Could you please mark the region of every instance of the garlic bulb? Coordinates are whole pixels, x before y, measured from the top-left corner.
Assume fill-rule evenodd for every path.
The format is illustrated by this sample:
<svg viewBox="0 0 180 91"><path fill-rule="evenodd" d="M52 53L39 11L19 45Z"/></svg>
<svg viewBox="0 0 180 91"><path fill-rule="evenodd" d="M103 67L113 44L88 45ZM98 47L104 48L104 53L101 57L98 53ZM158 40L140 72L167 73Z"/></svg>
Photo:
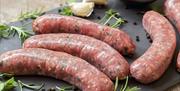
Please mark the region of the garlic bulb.
<svg viewBox="0 0 180 91"><path fill-rule="evenodd" d="M94 2L95 4L102 5L107 5L108 1L109 0L84 0L84 2Z"/></svg>
<svg viewBox="0 0 180 91"><path fill-rule="evenodd" d="M72 3L71 2L70 7L74 15L84 17L89 17L90 16L94 9L94 3L92 2L75 2L77 3Z"/></svg>

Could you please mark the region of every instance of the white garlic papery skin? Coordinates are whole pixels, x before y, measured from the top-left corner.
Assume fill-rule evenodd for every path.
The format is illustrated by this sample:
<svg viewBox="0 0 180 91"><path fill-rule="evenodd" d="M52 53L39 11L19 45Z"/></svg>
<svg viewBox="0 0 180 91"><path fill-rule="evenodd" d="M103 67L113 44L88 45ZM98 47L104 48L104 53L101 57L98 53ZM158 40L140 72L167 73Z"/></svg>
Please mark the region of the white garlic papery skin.
<svg viewBox="0 0 180 91"><path fill-rule="evenodd" d="M77 3L72 3L71 2L70 7L74 15L82 17L89 17L93 11L94 9L94 3L92 2L75 2Z"/></svg>
<svg viewBox="0 0 180 91"><path fill-rule="evenodd" d="M109 0L85 0L82 2L94 2L95 4L102 5L107 5L108 1Z"/></svg>

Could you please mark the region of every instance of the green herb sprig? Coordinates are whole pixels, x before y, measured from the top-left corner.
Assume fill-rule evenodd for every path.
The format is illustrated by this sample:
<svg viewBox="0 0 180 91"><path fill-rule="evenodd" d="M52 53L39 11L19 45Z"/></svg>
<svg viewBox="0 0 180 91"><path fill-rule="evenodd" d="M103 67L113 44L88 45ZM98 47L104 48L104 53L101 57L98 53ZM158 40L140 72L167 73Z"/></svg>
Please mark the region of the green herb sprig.
<svg viewBox="0 0 180 91"><path fill-rule="evenodd" d="M12 78L8 80L4 82L3 83L0 79L0 91L11 91L13 88L18 87L19 87L20 91L23 91L23 87L24 88L30 89L34 91L38 91L45 86L43 85L45 84L37 85L30 85L26 84L19 80L17 81L15 80L12 74L4 73L0 73L0 78L3 79L8 78L6 77L10 77Z"/></svg>
<svg viewBox="0 0 180 91"><path fill-rule="evenodd" d="M16 34L18 34L19 38L21 41L21 43L23 43L25 39L26 39L32 35L32 34L28 32L25 28L21 27L12 26L4 24L0 24L0 38L8 38L15 35Z"/></svg>
<svg viewBox="0 0 180 91"><path fill-rule="evenodd" d="M73 16L73 13L70 7L68 6L64 6L63 8L59 10L59 13L60 15Z"/></svg>
<svg viewBox="0 0 180 91"><path fill-rule="evenodd" d="M12 74L4 73L0 73L0 78L10 78L14 76Z"/></svg>
<svg viewBox="0 0 180 91"><path fill-rule="evenodd" d="M110 26L114 28L116 28L124 23L125 23L124 19L121 18L119 13L111 9L105 12L105 16L99 21L100 24L107 25L108 22L110 22L110 20L115 19L115 23L111 24Z"/></svg>
<svg viewBox="0 0 180 91"><path fill-rule="evenodd" d="M36 9L32 11L25 12L21 12L21 14L17 17L17 21L18 20L22 21L21 20L31 19L35 19L40 16L43 15L44 11L43 13L43 8L39 8L41 9Z"/></svg>
<svg viewBox="0 0 180 91"><path fill-rule="evenodd" d="M18 83L20 90L21 91L23 91L23 87L33 90L38 91L45 86L43 85L45 84L37 85L29 85L24 83L19 80L18 79Z"/></svg>
<svg viewBox="0 0 180 91"><path fill-rule="evenodd" d="M73 90L74 88L74 86L62 87L61 88L57 86L56 85L56 89L59 91L64 91Z"/></svg>
<svg viewBox="0 0 180 91"><path fill-rule="evenodd" d="M15 80L13 76L12 78L4 82L0 81L0 91L11 91L11 89L15 88L17 86L17 82Z"/></svg>
<svg viewBox="0 0 180 91"><path fill-rule="evenodd" d="M136 87L137 86L131 87L128 86L129 77L127 75L125 84L120 87L120 90L118 90L119 91L140 91L140 88ZM119 80L117 76L116 79L114 91L117 91L117 90L117 88L119 83L118 79Z"/></svg>

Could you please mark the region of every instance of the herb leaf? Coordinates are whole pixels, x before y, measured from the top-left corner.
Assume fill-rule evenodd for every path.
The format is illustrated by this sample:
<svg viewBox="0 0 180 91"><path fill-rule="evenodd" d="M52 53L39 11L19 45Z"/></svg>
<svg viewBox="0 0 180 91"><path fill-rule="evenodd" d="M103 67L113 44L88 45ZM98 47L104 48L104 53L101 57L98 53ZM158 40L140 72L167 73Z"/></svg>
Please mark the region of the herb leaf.
<svg viewBox="0 0 180 91"><path fill-rule="evenodd" d="M15 80L13 76L12 78L8 80L5 82L0 82L0 91L9 91L15 87L17 86L17 82Z"/></svg>
<svg viewBox="0 0 180 91"><path fill-rule="evenodd" d="M14 76L12 74L4 73L0 73L0 78L10 78Z"/></svg>
<svg viewBox="0 0 180 91"><path fill-rule="evenodd" d="M41 8L39 9L37 9L33 11L24 12L20 12L22 13L17 17L17 20L32 19L35 19L43 14L43 9Z"/></svg>
<svg viewBox="0 0 180 91"><path fill-rule="evenodd" d="M64 6L63 8L59 10L59 12L61 15L72 16L73 16L73 13L70 7L68 6Z"/></svg>
<svg viewBox="0 0 180 91"><path fill-rule="evenodd" d="M8 30L11 28L9 26L4 24L5 25L1 24L0 25L0 37L5 38L9 38L7 37L11 34L10 33Z"/></svg>
<svg viewBox="0 0 180 91"><path fill-rule="evenodd" d="M116 79L114 90L115 91L117 90L118 85L119 81L118 83L119 80L117 76Z"/></svg>
<svg viewBox="0 0 180 91"><path fill-rule="evenodd" d="M126 81L124 86L122 90L122 91L126 91L126 90L128 83L128 81L129 79L127 75L126 80Z"/></svg>
<svg viewBox="0 0 180 91"><path fill-rule="evenodd" d="M18 82L20 86L21 91L23 87L28 88L34 90L40 90L43 86L44 88L44 84L31 86L22 82L19 80L18 81Z"/></svg>
<svg viewBox="0 0 180 91"><path fill-rule="evenodd" d="M139 88L135 86L136 87L129 88L131 87L127 87L126 91L140 91L140 88Z"/></svg>
<svg viewBox="0 0 180 91"><path fill-rule="evenodd" d="M131 87L129 87L128 84L129 77L127 75L126 80L126 81L124 85L122 85L118 91L140 91L140 88L136 87L137 86ZM117 76L116 79L115 84L114 91L117 91L118 86L119 82L119 80Z"/></svg>
<svg viewBox="0 0 180 91"><path fill-rule="evenodd" d="M105 16L99 21L99 23L105 25L111 21L109 20L115 19L115 23L111 24L110 23L110 27L116 28L124 23L125 23L124 19L121 18L119 13L111 9L105 12Z"/></svg>
<svg viewBox="0 0 180 91"><path fill-rule="evenodd" d="M61 88L57 86L56 85L56 89L58 89L58 91L62 91L73 90L74 88L74 86L63 87L63 89L61 86Z"/></svg>
<svg viewBox="0 0 180 91"><path fill-rule="evenodd" d="M32 34L27 31L25 31L27 30L21 27L11 26L4 24L0 24L0 38L8 38L13 35L18 34L19 37L21 41L21 43L23 43L25 39L26 39L32 35Z"/></svg>

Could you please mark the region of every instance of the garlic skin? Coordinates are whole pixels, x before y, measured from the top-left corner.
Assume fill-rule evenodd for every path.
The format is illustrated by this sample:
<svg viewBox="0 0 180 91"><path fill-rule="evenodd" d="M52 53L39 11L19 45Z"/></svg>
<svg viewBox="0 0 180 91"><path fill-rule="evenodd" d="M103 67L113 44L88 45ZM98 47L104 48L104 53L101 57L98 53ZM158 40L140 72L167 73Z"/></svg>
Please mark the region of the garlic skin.
<svg viewBox="0 0 180 91"><path fill-rule="evenodd" d="M107 5L108 1L109 0L84 0L84 2L93 2L98 5Z"/></svg>
<svg viewBox="0 0 180 91"><path fill-rule="evenodd" d="M95 6L93 2L75 2L77 3L72 3L69 5L74 15L82 17L89 17L93 11L94 10L94 6Z"/></svg>

